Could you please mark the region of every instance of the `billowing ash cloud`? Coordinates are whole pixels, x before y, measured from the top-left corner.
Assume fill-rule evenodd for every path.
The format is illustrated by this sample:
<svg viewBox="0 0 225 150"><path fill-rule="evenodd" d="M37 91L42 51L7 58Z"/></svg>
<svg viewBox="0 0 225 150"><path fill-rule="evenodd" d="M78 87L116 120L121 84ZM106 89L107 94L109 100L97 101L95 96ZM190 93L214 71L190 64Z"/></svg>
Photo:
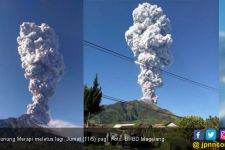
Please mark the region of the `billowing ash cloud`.
<svg viewBox="0 0 225 150"><path fill-rule="evenodd" d="M48 26L47 24L43 23L39 26L34 23L24 22L20 27L20 36L16 39L19 45L18 50L21 58L22 66L25 72L25 78L29 80L29 90L32 95L32 104L27 105L27 114L30 114L34 119L43 124L47 124L50 120L48 112L48 103L49 97L51 97L54 93L57 83L61 78L63 74L64 70L64 64L62 55L58 52L58 39L53 29Z"/></svg>
<svg viewBox="0 0 225 150"><path fill-rule="evenodd" d="M162 69L171 63L171 57L169 49L172 43L172 40L170 32L171 27L170 26L170 20L164 14L162 9L156 5L152 5L148 3L143 3L133 10L133 25L127 30L125 34L125 38L128 44L131 48L136 59L136 64L140 65L140 73L138 77L138 82L141 86L143 94L142 100L146 102L156 103L158 98L155 93L155 88L162 86L163 81L162 80Z"/></svg>

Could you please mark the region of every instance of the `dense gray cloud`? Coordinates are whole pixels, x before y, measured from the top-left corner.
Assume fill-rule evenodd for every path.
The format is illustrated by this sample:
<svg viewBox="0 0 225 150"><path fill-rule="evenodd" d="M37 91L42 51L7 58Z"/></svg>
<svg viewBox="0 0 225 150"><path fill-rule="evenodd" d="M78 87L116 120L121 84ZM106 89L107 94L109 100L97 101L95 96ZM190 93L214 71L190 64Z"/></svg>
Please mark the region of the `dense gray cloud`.
<svg viewBox="0 0 225 150"><path fill-rule="evenodd" d="M143 3L133 10L133 25L127 30L125 34L125 38L129 47L131 48L136 59L136 64L140 65L140 73L138 77L138 82L141 86L143 94L142 100L146 102L156 103L158 98L155 93L155 88L162 86L163 81L162 80L162 69L171 63L171 55L169 49L172 43L172 38L170 32L171 28L170 24L170 20L164 14L162 9L156 5L152 5L148 3Z"/></svg>
<svg viewBox="0 0 225 150"><path fill-rule="evenodd" d="M27 105L27 114L30 114L34 119L43 124L47 124L50 120L48 112L48 103L49 97L51 97L54 93L57 83L61 78L63 74L64 70L64 64L62 55L58 52L58 39L53 29L48 26L47 24L43 23L39 26L34 23L24 22L20 27L20 34L17 39L18 45L19 43L18 51L21 58L22 66L25 72L25 78L29 80L29 90L32 95L32 104Z"/></svg>

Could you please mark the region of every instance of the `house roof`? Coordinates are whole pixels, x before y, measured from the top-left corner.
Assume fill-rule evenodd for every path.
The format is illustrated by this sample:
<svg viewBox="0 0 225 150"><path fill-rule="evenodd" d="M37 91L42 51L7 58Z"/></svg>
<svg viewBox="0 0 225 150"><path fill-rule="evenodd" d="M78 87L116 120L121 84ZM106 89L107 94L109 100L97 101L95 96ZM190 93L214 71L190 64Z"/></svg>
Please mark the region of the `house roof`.
<svg viewBox="0 0 225 150"><path fill-rule="evenodd" d="M168 124L167 127L179 127L177 125L171 122L171 123Z"/></svg>
<svg viewBox="0 0 225 150"><path fill-rule="evenodd" d="M117 128L128 127L134 126L136 124L117 124L113 126L113 128Z"/></svg>

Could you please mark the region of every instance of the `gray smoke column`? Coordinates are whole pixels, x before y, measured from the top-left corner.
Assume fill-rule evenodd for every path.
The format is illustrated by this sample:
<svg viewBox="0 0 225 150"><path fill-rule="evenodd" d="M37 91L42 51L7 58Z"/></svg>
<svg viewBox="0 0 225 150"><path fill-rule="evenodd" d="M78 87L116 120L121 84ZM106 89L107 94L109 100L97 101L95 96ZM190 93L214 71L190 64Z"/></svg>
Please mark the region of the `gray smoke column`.
<svg viewBox="0 0 225 150"><path fill-rule="evenodd" d="M22 66L25 72L25 78L29 80L29 90L32 95L32 104L27 105L27 114L31 115L33 119L37 120L39 123L46 124L51 120L48 113L48 100L54 93L57 83L61 78L63 74L64 70L64 64L62 55L58 52L58 39L53 29L48 26L47 24L43 23L39 26L34 23L24 22L20 27L20 35L17 39L18 45L19 43L18 51L21 58Z"/></svg>
<svg viewBox="0 0 225 150"><path fill-rule="evenodd" d="M170 32L171 29L170 24L170 20L164 14L162 9L156 5L152 5L148 3L143 3L133 10L133 25L127 30L125 34L125 38L127 42L129 47L131 48L136 59L136 64L140 65L140 73L138 77L138 82L141 86L143 94L142 101L153 103L157 103L157 97L155 93L155 88L162 86L163 81L162 80L162 69L171 63L171 55L169 49L172 43L172 40Z"/></svg>

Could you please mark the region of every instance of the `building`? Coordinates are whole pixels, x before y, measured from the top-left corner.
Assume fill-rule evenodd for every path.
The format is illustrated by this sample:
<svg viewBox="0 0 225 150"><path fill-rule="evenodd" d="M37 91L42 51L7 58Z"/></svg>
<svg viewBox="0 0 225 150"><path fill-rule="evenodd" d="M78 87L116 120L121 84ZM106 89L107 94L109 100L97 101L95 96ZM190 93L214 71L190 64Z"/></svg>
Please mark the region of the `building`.
<svg viewBox="0 0 225 150"><path fill-rule="evenodd" d="M136 124L116 124L112 127L115 128L127 128L132 127Z"/></svg>

